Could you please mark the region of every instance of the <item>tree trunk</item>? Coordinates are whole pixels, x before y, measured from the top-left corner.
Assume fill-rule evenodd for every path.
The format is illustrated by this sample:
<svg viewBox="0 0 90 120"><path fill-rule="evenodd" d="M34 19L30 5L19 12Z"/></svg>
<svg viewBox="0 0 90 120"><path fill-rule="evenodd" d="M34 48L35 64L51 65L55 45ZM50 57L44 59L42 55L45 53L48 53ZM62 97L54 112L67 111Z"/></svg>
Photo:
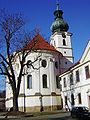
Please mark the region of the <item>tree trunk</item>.
<svg viewBox="0 0 90 120"><path fill-rule="evenodd" d="M18 97L15 93L15 96L13 93L13 111L18 111Z"/></svg>

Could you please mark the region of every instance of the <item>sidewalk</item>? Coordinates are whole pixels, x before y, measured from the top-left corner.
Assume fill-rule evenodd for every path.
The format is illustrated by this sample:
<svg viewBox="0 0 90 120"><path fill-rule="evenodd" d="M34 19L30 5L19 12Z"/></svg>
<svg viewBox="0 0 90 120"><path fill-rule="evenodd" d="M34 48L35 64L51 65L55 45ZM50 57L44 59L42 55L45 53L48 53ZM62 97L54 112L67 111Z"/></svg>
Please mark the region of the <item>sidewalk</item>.
<svg viewBox="0 0 90 120"><path fill-rule="evenodd" d="M41 118L42 116L42 118L46 116L58 114L68 113L70 113L62 110L59 110L55 111L49 111L37 112L33 112L27 113L20 115L9 115L11 114L7 115L7 112L4 112L0 113L0 118L16 118L14 119L19 118Z"/></svg>
<svg viewBox="0 0 90 120"><path fill-rule="evenodd" d="M67 112L63 110L57 110L55 111L45 111L39 112L35 112L25 113L28 115L29 114L33 114L31 115L35 116L48 115L54 114L65 113Z"/></svg>

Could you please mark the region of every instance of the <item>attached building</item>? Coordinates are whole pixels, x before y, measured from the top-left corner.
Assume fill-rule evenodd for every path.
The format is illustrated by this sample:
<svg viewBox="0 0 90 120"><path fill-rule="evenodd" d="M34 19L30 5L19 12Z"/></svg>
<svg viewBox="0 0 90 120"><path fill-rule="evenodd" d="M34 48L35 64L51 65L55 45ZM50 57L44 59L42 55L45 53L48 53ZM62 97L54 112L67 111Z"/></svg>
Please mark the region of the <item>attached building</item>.
<svg viewBox="0 0 90 120"><path fill-rule="evenodd" d="M60 83L62 86L62 90L61 94L63 101L63 107L64 109L67 104L68 106L71 110L72 106L77 105L82 105L86 106L90 108L90 40L89 40L87 45L80 60L75 64L63 73L60 76L61 80Z"/></svg>

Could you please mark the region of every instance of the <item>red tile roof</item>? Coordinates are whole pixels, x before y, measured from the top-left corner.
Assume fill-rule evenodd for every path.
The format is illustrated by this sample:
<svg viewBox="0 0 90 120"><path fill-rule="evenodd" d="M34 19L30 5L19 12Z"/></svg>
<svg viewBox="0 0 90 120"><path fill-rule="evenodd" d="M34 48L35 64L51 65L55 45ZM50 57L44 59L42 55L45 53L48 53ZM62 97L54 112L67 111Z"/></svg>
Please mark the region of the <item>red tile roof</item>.
<svg viewBox="0 0 90 120"><path fill-rule="evenodd" d="M26 50L30 49L35 50L46 50L56 52L60 54L62 54L60 52L56 50L54 46L50 45L45 39L44 41L44 38L39 34L35 36L25 47Z"/></svg>

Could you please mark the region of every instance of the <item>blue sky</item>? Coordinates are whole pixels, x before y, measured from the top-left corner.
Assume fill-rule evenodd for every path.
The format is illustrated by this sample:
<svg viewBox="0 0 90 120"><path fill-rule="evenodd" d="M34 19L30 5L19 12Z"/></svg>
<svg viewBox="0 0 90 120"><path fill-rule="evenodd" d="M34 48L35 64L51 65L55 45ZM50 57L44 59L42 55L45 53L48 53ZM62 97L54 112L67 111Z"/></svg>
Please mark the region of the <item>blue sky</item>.
<svg viewBox="0 0 90 120"><path fill-rule="evenodd" d="M54 19L54 17L53 13L56 8L56 1L58 0L0 0L0 8L4 8L10 12L12 13L16 13L20 12L24 14L27 25L28 30L32 31L35 27L39 27L41 31L41 33L46 39L50 39L49 38L51 34L50 27ZM59 0L60 4L60 9L62 9L64 13L63 12L63 17L65 21L69 24L69 32L73 33L72 39L73 53L75 59L75 63L80 58L86 45L88 40L89 40L90 36L90 29L89 31L90 25L90 12L89 14L90 8L90 0Z"/></svg>
<svg viewBox="0 0 90 120"><path fill-rule="evenodd" d="M56 7L56 1L58 0L0 0L0 9L3 8L4 8L10 12L12 13L16 13L21 12L25 17L27 29L31 31L32 30L36 27L39 27L41 31L41 33L46 39L50 39L49 38L51 34L50 27L53 21L54 21L54 17L53 12L55 11ZM73 33L72 40L73 53L75 60L75 62L79 60L87 43L87 42L90 38L90 0L60 0L60 9L63 10L63 17L65 21L69 24L69 32Z"/></svg>

